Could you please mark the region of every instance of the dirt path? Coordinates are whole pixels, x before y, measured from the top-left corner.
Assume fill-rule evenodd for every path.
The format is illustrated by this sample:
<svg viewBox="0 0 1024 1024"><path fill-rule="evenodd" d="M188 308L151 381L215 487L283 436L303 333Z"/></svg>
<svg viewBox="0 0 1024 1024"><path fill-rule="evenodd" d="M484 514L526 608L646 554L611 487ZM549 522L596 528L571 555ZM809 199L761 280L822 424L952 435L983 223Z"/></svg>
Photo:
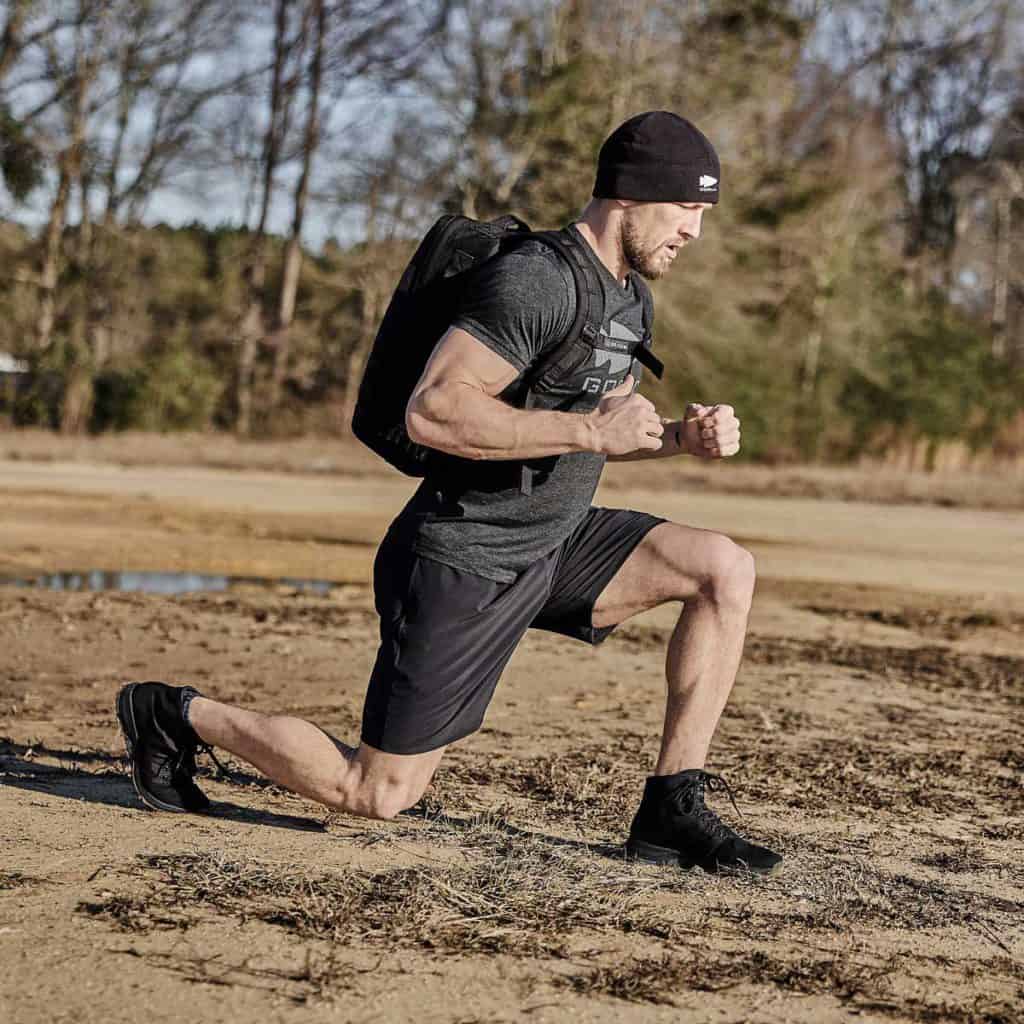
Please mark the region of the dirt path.
<svg viewBox="0 0 1024 1024"><path fill-rule="evenodd" d="M0 573L127 568L326 578L339 584L327 598L263 589L170 598L0 588L0 1021L160 1021L667 1021L1019 1021L1024 1000L1024 796L1020 737L1024 704L1024 516L992 512L612 489L604 499L728 532L756 551L761 577L744 666L714 747L713 765L733 782L748 831L780 844L788 867L777 879L721 878L625 865L615 854L657 744L664 645L676 613L665 607L626 624L598 651L542 632L528 636L502 681L484 730L451 751L421 811L385 825L335 817L234 767L236 780L202 779L217 805L211 817L163 816L141 810L123 773L111 702L125 678L185 679L216 696L303 715L344 736L355 732L377 627L367 583L375 542L411 487L401 479L0 461Z"/></svg>
<svg viewBox="0 0 1024 1024"><path fill-rule="evenodd" d="M351 478L187 468L153 469L72 463L0 462L0 490L5 496L0 511L0 572L82 570L87 568L234 572L241 566L265 575L313 575L341 581L363 581L383 529L416 485L404 478ZM755 550L761 578L819 580L1017 598L1024 597L1024 514L1003 511L848 503L800 498L746 497L695 492L682 494L604 487L598 492L598 502L637 507L690 525L724 531Z"/></svg>

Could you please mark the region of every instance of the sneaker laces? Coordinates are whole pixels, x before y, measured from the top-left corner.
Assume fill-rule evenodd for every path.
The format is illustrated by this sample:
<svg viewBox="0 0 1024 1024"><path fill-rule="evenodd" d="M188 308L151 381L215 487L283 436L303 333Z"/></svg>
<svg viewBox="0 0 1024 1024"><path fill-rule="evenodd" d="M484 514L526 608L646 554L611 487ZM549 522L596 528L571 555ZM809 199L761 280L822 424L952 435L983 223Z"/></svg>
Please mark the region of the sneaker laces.
<svg viewBox="0 0 1024 1024"><path fill-rule="evenodd" d="M152 749L150 757L154 772L157 778L170 785L178 781L182 773L190 779L196 774L195 748L190 746L184 746L178 749Z"/></svg>
<svg viewBox="0 0 1024 1024"><path fill-rule="evenodd" d="M232 780L235 778L232 774L219 759L216 754L212 745L204 743L200 743L196 749L201 752L211 757L218 769L221 776ZM193 775L195 772L195 763L193 758Z"/></svg>
<svg viewBox="0 0 1024 1024"><path fill-rule="evenodd" d="M183 773L191 780L197 775L196 753L207 753L215 763L222 776L231 779L232 775L216 755L212 746L204 743L184 745L179 750L166 753L155 751L152 756L157 775L171 782Z"/></svg>
<svg viewBox="0 0 1024 1024"><path fill-rule="evenodd" d="M724 840L736 836L735 832L721 820L715 812L704 803L704 793L725 791L736 812L742 816L737 805L731 788L723 776L702 770L695 770L686 782L673 791L671 798L681 813L695 817L702 827L711 837Z"/></svg>

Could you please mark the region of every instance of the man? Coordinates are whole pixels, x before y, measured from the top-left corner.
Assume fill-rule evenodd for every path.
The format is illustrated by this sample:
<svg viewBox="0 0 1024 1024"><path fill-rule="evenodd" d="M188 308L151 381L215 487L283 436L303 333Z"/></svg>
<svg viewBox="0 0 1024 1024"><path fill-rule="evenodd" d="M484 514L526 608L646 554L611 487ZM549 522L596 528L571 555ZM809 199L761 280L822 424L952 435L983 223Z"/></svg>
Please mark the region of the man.
<svg viewBox="0 0 1024 1024"><path fill-rule="evenodd" d="M626 852L645 861L772 871L782 857L737 835L704 803L704 791L721 781L703 770L710 743L739 666L754 582L753 557L724 536L671 523L643 513L590 507L606 458L729 457L739 449L739 423L730 406L690 406L685 420L665 421L635 388L629 364L642 332L642 281L664 276L684 246L699 238L703 213L718 200L719 160L709 140L687 120L661 110L631 118L601 148L594 197L570 231L597 269L604 293L604 325L561 386L527 411L511 403L523 373L540 352L566 335L575 313L574 279L563 258L536 239L486 263L476 274L455 321L436 347L408 404L407 426L411 439L446 454L392 524L377 554L373 579L382 640L367 692L360 745L347 749L307 721L258 714L160 683L131 684L118 695L118 712L131 754L135 786L148 806L170 810L202 810L209 804L192 779L199 745L222 746L280 784L331 807L359 815L388 819L419 801L448 745L478 729L502 670L528 627L547 628L597 645L623 620L668 601L685 602L667 651L668 696L660 752L631 828ZM520 486L524 463L529 467L533 487Z"/></svg>

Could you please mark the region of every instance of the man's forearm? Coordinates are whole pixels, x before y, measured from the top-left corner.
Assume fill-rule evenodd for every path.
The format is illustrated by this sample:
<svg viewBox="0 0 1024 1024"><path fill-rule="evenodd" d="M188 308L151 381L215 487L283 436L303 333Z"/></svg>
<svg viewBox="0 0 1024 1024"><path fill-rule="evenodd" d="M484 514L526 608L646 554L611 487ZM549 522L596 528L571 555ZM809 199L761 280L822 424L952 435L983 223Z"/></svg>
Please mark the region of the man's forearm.
<svg viewBox="0 0 1024 1024"><path fill-rule="evenodd" d="M469 384L451 382L427 388L416 395L407 412L406 425L411 438L416 442L463 458L509 460L527 459L597 450L593 429L584 415L554 411L517 409Z"/></svg>
<svg viewBox="0 0 1024 1024"><path fill-rule="evenodd" d="M681 420L672 421L663 419L664 433L662 437L662 446L659 450L641 449L622 455L608 455L608 461L636 461L662 458L684 454L691 454L686 446L684 429L685 421Z"/></svg>

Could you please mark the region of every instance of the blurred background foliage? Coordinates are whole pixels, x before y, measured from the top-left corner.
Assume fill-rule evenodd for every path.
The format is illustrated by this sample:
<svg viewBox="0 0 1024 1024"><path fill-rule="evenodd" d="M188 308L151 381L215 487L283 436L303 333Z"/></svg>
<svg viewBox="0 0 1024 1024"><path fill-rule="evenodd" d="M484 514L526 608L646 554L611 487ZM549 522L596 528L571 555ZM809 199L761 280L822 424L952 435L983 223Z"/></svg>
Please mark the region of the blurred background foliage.
<svg viewBox="0 0 1024 1024"><path fill-rule="evenodd" d="M538 227L567 223L587 202L599 143L618 122L644 109L667 108L691 117L711 136L723 159L722 201L672 274L657 284L656 343L668 373L646 388L667 415L689 400L733 403L744 421L745 455L761 460L835 462L866 456L929 469L1024 459L1024 13L1014 0L794 0L601 4L587 0L280 0L264 5L214 0L5 0L0 11L0 345L29 372L0 374L0 423L49 425L63 431L218 429L258 437L345 433L367 349L401 269L422 233L443 210L487 218L511 210ZM177 228L162 222L187 207L196 221Z"/></svg>

